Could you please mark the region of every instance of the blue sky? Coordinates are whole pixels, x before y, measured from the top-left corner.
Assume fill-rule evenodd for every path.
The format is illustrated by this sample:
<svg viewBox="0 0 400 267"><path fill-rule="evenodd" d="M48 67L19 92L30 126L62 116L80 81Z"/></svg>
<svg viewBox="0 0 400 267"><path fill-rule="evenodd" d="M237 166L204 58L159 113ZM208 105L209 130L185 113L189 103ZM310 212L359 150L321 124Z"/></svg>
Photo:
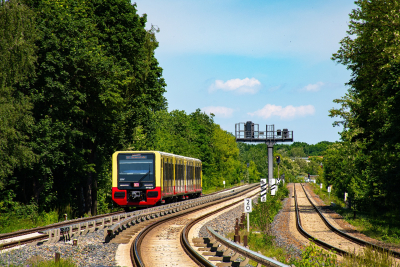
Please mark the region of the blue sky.
<svg viewBox="0 0 400 267"><path fill-rule="evenodd" d="M287 128L294 131L294 140L313 144L323 141L338 141L341 128L332 126L334 119L328 117L328 110L337 106L331 100L342 97L347 91L345 84L350 79L350 73L345 66L336 64L329 58L339 49L339 41L346 36L348 14L356 7L352 1L337 0L333 1L316 0L298 1L292 0L282 1L220 0L216 1L168 0L136 0L138 14L146 13L148 17L147 29L154 25L161 30L156 36L159 43L156 53L167 85L168 110L185 110L188 114L199 108L205 112L215 114L214 120L225 130L234 133L236 123L250 120L264 128L266 124L274 124L276 129Z"/></svg>

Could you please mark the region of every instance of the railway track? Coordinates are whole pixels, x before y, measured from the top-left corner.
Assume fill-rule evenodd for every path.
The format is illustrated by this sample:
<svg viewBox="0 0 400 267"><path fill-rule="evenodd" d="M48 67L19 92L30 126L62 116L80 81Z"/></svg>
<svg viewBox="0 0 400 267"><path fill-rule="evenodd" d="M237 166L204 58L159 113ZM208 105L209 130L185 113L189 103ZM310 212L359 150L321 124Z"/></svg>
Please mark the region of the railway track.
<svg viewBox="0 0 400 267"><path fill-rule="evenodd" d="M69 220L41 227L32 228L4 234L0 234L0 251L27 244L37 244L41 242L57 242L65 234L70 236L79 235L83 232L88 231L86 232L93 231L101 227L106 227L106 223L112 223L128 216L125 212L119 211L116 212L84 218L80 218L72 220Z"/></svg>
<svg viewBox="0 0 400 267"><path fill-rule="evenodd" d="M400 253L396 251L390 250L376 245L350 235L338 229L332 225L312 201L302 184L298 185L299 190L296 190L296 184L294 184L295 207L296 221L296 227L301 234L308 239L312 239L316 244L328 250L332 250L338 254L343 256L355 253L360 253L364 248L368 246L375 250L384 251L382 252L390 253L394 258L395 256L397 263L400 258Z"/></svg>
<svg viewBox="0 0 400 267"><path fill-rule="evenodd" d="M32 228L9 233L0 234L0 251L27 244L37 244L45 242L56 242L62 239L69 238L97 230L112 226L112 225L143 211L144 210L128 212L121 211L84 218L79 218L77 219L64 221L41 227ZM237 186L232 188L223 190L202 196L204 197L211 196L231 190L239 189Z"/></svg>
<svg viewBox="0 0 400 267"><path fill-rule="evenodd" d="M258 194L259 190L251 188L238 195L232 196L212 203L208 203L200 207L195 207L159 220L150 225L137 235L132 244L131 252L132 266L160 266L166 259L170 263L174 263L178 266L214 266L197 252L190 243L189 232L192 227L201 221L222 211L243 202L241 196L247 194L251 191L253 196ZM232 203L225 204L227 201Z"/></svg>

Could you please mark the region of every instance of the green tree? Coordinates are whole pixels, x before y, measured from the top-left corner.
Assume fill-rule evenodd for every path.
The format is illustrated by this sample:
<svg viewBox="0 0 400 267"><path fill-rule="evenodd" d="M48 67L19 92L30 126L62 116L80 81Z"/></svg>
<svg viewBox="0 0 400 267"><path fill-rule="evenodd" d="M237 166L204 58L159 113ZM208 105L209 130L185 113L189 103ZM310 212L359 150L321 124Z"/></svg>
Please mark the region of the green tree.
<svg viewBox="0 0 400 267"><path fill-rule="evenodd" d="M11 200L17 179L12 176L16 168L31 168L31 166L36 160L36 156L32 151L29 138L34 122L31 112L32 108L32 104L29 98L16 90L16 86L20 84L29 84L29 80L35 77L36 48L35 41L39 38L35 26L35 16L34 12L21 2L16 0L9 1L0 1L0 203L4 199Z"/></svg>
<svg viewBox="0 0 400 267"><path fill-rule="evenodd" d="M358 158L364 162L357 168L367 182L370 194L368 197L375 199L374 205L396 210L400 213L400 207L395 204L400 194L395 188L399 188L400 184L400 152L399 148L400 136L398 132L399 112L398 108L399 100L398 94L400 47L399 29L400 21L398 12L400 5L399 1L394 0L388 1L379 0L373 1L360 0L355 2L359 6L350 13L348 36L341 40L341 46L337 53L333 55L333 60L346 66L353 73L348 85L350 86L348 94L340 100L344 109L348 107L349 111L339 110L336 115L340 114L349 128L351 140L359 142L359 147L362 151L362 155L358 154Z"/></svg>
<svg viewBox="0 0 400 267"><path fill-rule="evenodd" d="M162 70L154 56L154 50L158 45L155 36L155 28L145 31L146 15L140 16L136 14L136 7L125 0L102 1L98 0L86 1L42 1L25 1L37 14L37 28L41 37L37 42L37 69L36 76L30 87L20 83L18 90L31 98L34 105L33 113L36 123L32 135L35 141L32 145L34 152L39 155L39 160L32 173L25 169L18 174L22 177L20 184L35 197L42 207L49 205L66 205L73 202L79 210L79 214L88 213L97 214L97 188L107 186L107 176L102 174L110 160L111 155L115 150L125 148L134 143L136 137L134 129L142 129L144 134L151 140L153 112L166 108L164 80L161 76Z"/></svg>

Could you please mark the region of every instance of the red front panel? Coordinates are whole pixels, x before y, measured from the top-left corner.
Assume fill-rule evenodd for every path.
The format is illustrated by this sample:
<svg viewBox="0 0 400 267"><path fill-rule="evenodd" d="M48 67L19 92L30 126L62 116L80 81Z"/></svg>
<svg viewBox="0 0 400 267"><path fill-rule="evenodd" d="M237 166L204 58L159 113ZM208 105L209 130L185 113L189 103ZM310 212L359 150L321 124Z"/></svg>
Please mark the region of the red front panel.
<svg viewBox="0 0 400 267"><path fill-rule="evenodd" d="M120 206L154 206L161 198L161 188L159 187L154 188L156 189L146 190L146 195L150 192L158 192L157 197L147 197L147 201L133 202L128 202L127 199L127 194L126 190L120 190L116 187L112 187L112 198L114 202ZM123 192L125 193L125 197L116 197L114 196L116 192Z"/></svg>

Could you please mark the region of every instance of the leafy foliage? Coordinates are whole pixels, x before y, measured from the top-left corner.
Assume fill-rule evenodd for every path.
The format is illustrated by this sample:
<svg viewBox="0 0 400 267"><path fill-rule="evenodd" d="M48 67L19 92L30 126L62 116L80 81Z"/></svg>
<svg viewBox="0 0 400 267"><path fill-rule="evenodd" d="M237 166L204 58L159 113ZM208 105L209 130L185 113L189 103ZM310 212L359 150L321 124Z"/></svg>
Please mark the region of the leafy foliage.
<svg viewBox="0 0 400 267"><path fill-rule="evenodd" d="M199 109L189 115L182 111L175 110L170 112L163 110L156 112L154 121L156 134L152 145L152 149L158 150L190 157L199 158L203 164L203 188L208 188L218 186L222 186L224 180L227 186L238 183L242 177L244 165L239 159L239 151L234 136L221 129L220 126L214 123L213 117L203 113ZM252 182L259 180L259 174L256 170L254 162L249 169L249 174ZM133 144L133 147L140 147L140 142Z"/></svg>
<svg viewBox="0 0 400 267"><path fill-rule="evenodd" d="M313 242L309 242L311 243L303 250L301 259L296 265L296 266L303 267L326 266L328 267L333 266L331 267L337 266L337 259L336 255L332 253L326 252L322 249L318 248Z"/></svg>
<svg viewBox="0 0 400 267"><path fill-rule="evenodd" d="M41 209L49 209L54 206L64 206L74 202L81 215L88 213L97 214L97 189L107 186L108 175L103 175L112 153L129 145L135 138L131 130L141 126L145 134L151 131L151 118L154 112L166 108L164 94L166 85L162 76L162 70L154 56L154 51L158 45L155 35L156 29L145 30L146 16L137 16L135 6L124 0L104 1L46 1L26 0L24 5L16 1L2 2L0 11L6 16L1 16L2 34L2 48L11 53L1 53L7 60L1 61L0 78L2 82L0 114L6 113L3 117L9 120L0 126L6 128L0 140L7 140L5 157L1 157L4 172L0 178L7 176L7 185L0 179L3 190L19 190L15 200L27 202L33 197ZM13 170L17 180L10 177ZM17 162L22 156L25 161ZM31 141L27 144L28 136Z"/></svg>
<svg viewBox="0 0 400 267"><path fill-rule="evenodd" d="M314 145L310 145L304 142L294 142L294 143L290 145L282 144L277 144L273 147L277 153L281 154L286 157L291 157L295 158L296 157L317 156L322 156L324 152L329 146L333 142L324 141L322 141Z"/></svg>
<svg viewBox="0 0 400 267"><path fill-rule="evenodd" d="M30 168L32 164L36 161L36 156L33 152L29 143L31 128L34 124L34 120L32 116L32 104L30 98L15 90L15 86L19 84L26 84L35 76L36 48L35 42L38 38L35 29L35 13L19 1L0 1L0 116L0 206L5 205L3 199L7 199L9 195L15 193L8 187L13 185L16 179L10 178L16 168Z"/></svg>
<svg viewBox="0 0 400 267"><path fill-rule="evenodd" d="M324 158L325 174L327 181L340 187L340 195L345 191L350 192L352 200L362 209L367 207L374 212L395 212L400 217L400 208L397 204L400 194L397 189L400 185L400 169L399 124L400 120L399 99L399 66L400 44L399 31L400 19L398 11L400 4L397 0L385 1L381 0L373 1L360 0L355 2L358 7L350 13L349 29L346 37L342 39L340 49L333 55L332 59L346 66L353 73L348 83L349 89L347 95L333 101L340 104L342 108L330 110L330 116L341 118L334 125L344 124L344 129L341 135L343 142L331 147L328 153L329 157Z"/></svg>
<svg viewBox="0 0 400 267"><path fill-rule="evenodd" d="M268 192L266 202L261 202L259 198L256 205L255 205L250 217L250 226L255 228L262 232L264 237L267 244L272 242L270 230L270 226L274 219L274 218L282 208L282 200L288 197L289 191L285 185L284 186L282 181L278 186L278 189L275 196L270 195L270 192Z"/></svg>

